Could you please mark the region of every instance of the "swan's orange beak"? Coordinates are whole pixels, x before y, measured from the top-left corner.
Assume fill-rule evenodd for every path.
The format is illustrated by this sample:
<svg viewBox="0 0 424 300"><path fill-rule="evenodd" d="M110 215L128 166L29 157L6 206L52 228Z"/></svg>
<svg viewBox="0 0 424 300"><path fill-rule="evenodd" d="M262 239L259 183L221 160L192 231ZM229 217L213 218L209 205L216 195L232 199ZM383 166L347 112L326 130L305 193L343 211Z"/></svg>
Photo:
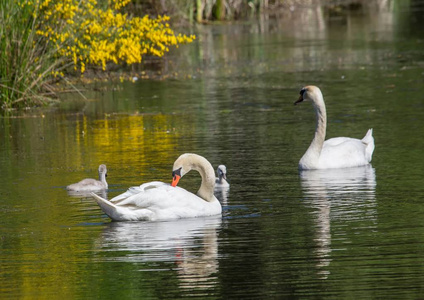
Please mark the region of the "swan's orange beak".
<svg viewBox="0 0 424 300"><path fill-rule="evenodd" d="M181 172L182 168L180 168L178 169L173 171L172 173L173 181L172 179L172 184L170 184L174 187L177 186L177 185L179 181L182 176L181 177Z"/></svg>
<svg viewBox="0 0 424 300"><path fill-rule="evenodd" d="M181 177L182 176L176 175L173 176L172 185L171 183L172 187L176 187Z"/></svg>

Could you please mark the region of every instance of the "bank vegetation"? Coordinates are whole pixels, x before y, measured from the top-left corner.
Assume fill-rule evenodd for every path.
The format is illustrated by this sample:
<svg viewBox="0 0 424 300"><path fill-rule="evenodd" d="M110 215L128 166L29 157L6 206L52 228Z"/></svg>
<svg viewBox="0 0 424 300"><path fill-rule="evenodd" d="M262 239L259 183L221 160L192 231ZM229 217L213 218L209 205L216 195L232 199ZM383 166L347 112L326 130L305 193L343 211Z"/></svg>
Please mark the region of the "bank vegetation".
<svg viewBox="0 0 424 300"><path fill-rule="evenodd" d="M162 57L173 47L193 42L195 36L175 33L171 27L218 21L228 21L300 8L322 5L329 7L355 8L373 5L377 10L397 0L190 0L177 0L171 1L157 0L3 0L0 3L0 105L3 110L18 109L49 103L57 99L58 94L69 90L78 92L69 78L84 76L88 70L106 71L113 66L124 67L140 63L147 57Z"/></svg>

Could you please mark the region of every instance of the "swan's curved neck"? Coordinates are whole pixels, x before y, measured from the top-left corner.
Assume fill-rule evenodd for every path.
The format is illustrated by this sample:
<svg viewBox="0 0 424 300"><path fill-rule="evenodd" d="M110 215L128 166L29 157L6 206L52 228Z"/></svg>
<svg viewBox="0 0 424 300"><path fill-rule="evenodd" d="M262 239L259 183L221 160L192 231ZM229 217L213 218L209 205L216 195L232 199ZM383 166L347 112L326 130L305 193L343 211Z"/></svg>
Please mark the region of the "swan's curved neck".
<svg viewBox="0 0 424 300"><path fill-rule="evenodd" d="M200 186L199 190L197 191L197 195L202 198L209 202L215 200L215 198L213 194L213 192L215 185L215 173L212 167L212 166L202 165L195 167L194 169L198 171L202 177L202 183Z"/></svg>
<svg viewBox="0 0 424 300"><path fill-rule="evenodd" d="M317 99L314 99L313 103L316 114L316 128L314 137L308 149L304 155L310 158L318 160L325 140L326 132L327 119L326 114L326 109L324 101L322 95L318 95Z"/></svg>
<svg viewBox="0 0 424 300"><path fill-rule="evenodd" d="M192 169L197 171L201 174L202 180L201 185L197 193L198 196L209 202L216 200L213 193L215 184L215 173L213 168L211 164L201 156L197 157L192 165Z"/></svg>
<svg viewBox="0 0 424 300"><path fill-rule="evenodd" d="M199 155L191 153L185 153L178 158L174 163L173 170L181 170L181 177L192 170L195 170L199 172L202 178L201 185L197 193L197 195L206 201L211 202L217 201L214 195L215 179L215 173L213 168L209 161L203 157Z"/></svg>

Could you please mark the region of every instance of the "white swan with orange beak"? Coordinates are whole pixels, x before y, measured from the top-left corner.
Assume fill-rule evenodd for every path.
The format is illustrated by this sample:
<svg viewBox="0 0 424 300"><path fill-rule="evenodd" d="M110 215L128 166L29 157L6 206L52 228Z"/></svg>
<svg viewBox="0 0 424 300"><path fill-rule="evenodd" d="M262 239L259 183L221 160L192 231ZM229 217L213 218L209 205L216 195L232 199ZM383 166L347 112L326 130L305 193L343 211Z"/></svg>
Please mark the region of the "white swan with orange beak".
<svg viewBox="0 0 424 300"><path fill-rule="evenodd" d="M173 178L171 185L161 182L149 182L137 187L132 187L126 192L113 198L109 201L93 193L91 194L95 199L102 210L114 221L147 221L170 220L183 218L202 217L222 214L222 209L221 204L214 195L215 177L214 171L212 165L203 157L196 154L188 153L182 155L174 162L172 174ZM199 172L202 178L202 183L196 195L184 189L177 186L180 179L191 170L195 170Z"/></svg>

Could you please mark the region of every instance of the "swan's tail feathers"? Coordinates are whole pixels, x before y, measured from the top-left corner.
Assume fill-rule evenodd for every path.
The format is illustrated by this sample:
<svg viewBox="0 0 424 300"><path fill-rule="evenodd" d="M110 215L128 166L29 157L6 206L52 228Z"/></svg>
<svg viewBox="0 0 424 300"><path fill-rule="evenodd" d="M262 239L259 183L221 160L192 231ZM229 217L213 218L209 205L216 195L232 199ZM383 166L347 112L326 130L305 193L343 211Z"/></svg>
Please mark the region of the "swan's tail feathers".
<svg viewBox="0 0 424 300"><path fill-rule="evenodd" d="M372 159L372 155L375 147L374 143L374 139L372 135L373 131L372 127L371 129L368 130L368 131L364 138L362 140L366 147L365 152L366 157L369 163Z"/></svg>
<svg viewBox="0 0 424 300"><path fill-rule="evenodd" d="M374 142L373 135L372 137L373 130L372 128L368 130L365 136L362 140L363 143L368 144L372 142Z"/></svg>
<svg viewBox="0 0 424 300"><path fill-rule="evenodd" d="M97 203L99 205L103 212L107 214L111 219L116 220L118 219L116 215L117 215L117 209L116 205L94 193L91 193L91 196L93 196Z"/></svg>

